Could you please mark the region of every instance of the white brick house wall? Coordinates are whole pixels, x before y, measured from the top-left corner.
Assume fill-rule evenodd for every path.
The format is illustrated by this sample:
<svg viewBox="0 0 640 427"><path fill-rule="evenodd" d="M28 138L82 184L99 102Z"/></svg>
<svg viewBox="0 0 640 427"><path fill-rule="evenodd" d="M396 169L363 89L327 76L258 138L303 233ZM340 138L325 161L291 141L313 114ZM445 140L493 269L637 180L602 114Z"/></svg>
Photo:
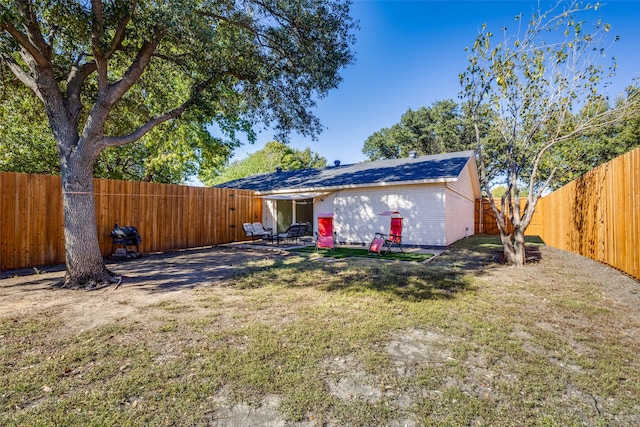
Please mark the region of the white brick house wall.
<svg viewBox="0 0 640 427"><path fill-rule="evenodd" d="M368 245L376 232L389 233L390 217L377 215L385 211L399 211L404 218L403 225L403 243L410 245L427 245L442 246L446 245L445 206L445 188L443 184L425 184L419 185L376 187L340 190L314 203L314 216L321 212L334 212L334 227L340 242ZM316 223L313 229L317 229Z"/></svg>
<svg viewBox="0 0 640 427"><path fill-rule="evenodd" d="M448 245L460 239L474 234L474 226L475 202L464 197L459 194L448 189L445 200L447 222L446 239Z"/></svg>

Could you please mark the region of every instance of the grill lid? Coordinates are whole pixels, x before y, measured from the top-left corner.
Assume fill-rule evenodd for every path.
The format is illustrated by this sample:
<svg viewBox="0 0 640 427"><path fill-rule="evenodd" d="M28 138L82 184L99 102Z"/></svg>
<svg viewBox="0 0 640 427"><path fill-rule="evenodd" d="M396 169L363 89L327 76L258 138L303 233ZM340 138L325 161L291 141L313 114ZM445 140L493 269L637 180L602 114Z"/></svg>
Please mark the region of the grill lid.
<svg viewBox="0 0 640 427"><path fill-rule="evenodd" d="M132 226L128 226L120 227L116 224L111 232L111 236L116 237L125 237L136 236L138 233L136 227Z"/></svg>

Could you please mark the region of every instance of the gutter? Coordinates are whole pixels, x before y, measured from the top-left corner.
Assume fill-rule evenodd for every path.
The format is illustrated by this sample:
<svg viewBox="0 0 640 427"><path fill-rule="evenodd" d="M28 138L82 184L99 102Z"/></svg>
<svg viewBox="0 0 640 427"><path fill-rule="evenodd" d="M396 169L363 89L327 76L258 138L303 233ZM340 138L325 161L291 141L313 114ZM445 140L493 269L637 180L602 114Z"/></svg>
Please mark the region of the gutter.
<svg viewBox="0 0 640 427"><path fill-rule="evenodd" d="M458 177L452 177L450 178L443 178L409 181L399 181L359 184L349 184L338 186L312 187L294 188L289 188L270 191L255 191L255 194L259 196L282 194L300 193L307 192L330 192L348 189L397 186L409 185L432 184L454 182L458 181Z"/></svg>

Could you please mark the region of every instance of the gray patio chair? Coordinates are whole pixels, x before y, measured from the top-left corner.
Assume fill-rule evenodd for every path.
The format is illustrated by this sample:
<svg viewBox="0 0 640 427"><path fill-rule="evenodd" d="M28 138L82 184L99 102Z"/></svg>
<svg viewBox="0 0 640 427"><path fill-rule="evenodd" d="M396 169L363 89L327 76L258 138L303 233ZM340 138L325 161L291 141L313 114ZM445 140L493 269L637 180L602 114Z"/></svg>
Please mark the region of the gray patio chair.
<svg viewBox="0 0 640 427"><path fill-rule="evenodd" d="M294 224L289 227L285 232L277 234L274 239L277 243L279 247L281 241L293 240L297 242L298 238L304 237L309 227L309 223L301 223L299 224Z"/></svg>
<svg viewBox="0 0 640 427"><path fill-rule="evenodd" d="M256 237L255 231L253 225L250 223L243 223L243 229L247 238L247 239L254 240Z"/></svg>
<svg viewBox="0 0 640 427"><path fill-rule="evenodd" d="M267 241L271 241L273 240L273 236L272 229L270 228L264 228L262 224L259 222L254 222L252 225L256 238L259 238L266 242Z"/></svg>

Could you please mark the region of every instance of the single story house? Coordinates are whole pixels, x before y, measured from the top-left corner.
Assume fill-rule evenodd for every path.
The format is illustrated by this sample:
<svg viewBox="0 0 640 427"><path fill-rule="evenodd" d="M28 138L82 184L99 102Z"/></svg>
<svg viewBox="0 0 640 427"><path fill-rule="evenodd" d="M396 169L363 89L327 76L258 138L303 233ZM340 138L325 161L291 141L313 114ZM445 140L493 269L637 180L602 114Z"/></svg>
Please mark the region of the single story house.
<svg viewBox="0 0 640 427"><path fill-rule="evenodd" d="M429 246L445 246L474 233L475 201L481 194L474 151L464 151L451 153L367 162L345 165L335 162L335 166L325 168L275 172L255 175L221 184L217 187L252 190L263 199L263 225L279 232L285 231L290 224L297 222L310 222L317 231L317 214L329 212L334 213L334 226L339 242L358 244L369 244L376 232L389 233L390 217L378 215L386 211L398 211L404 219L403 228L403 245Z"/></svg>

